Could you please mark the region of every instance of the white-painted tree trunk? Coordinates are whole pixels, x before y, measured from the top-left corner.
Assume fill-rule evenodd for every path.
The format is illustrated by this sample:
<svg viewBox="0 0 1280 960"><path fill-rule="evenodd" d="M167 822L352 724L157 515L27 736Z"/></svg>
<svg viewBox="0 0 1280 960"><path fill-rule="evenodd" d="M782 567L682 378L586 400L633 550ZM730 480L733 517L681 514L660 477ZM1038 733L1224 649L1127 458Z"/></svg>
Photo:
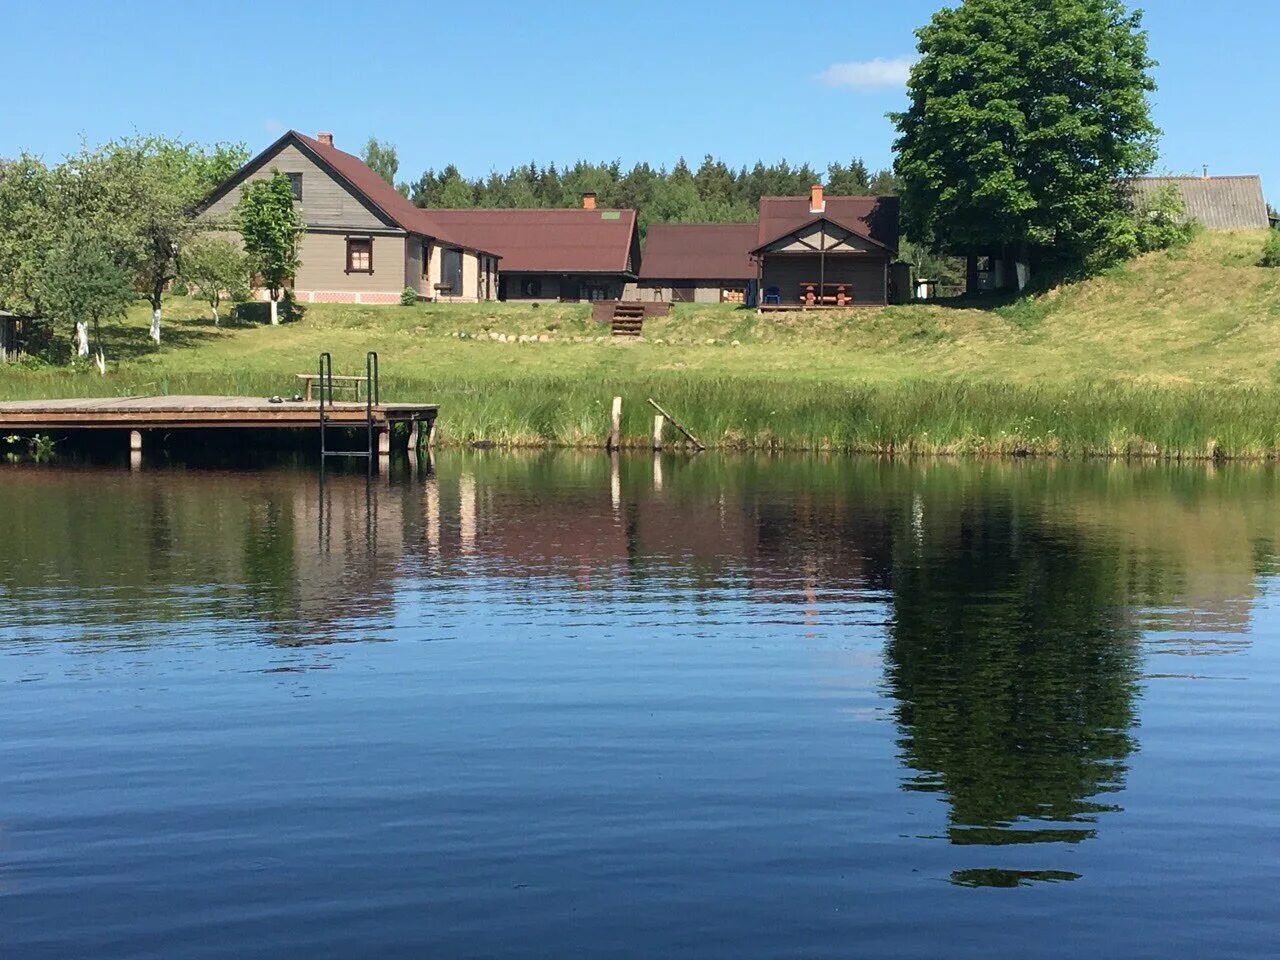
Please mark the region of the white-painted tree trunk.
<svg viewBox="0 0 1280 960"><path fill-rule="evenodd" d="M101 376L105 377L106 373L105 354L100 347L97 352L95 360Z"/></svg>
<svg viewBox="0 0 1280 960"><path fill-rule="evenodd" d="M278 316L278 303L276 299L272 298L270 301L270 321L271 325L278 325L279 321Z"/></svg>
<svg viewBox="0 0 1280 960"><path fill-rule="evenodd" d="M77 356L82 358L89 356L88 333L88 328L86 322L81 321L76 323Z"/></svg>
<svg viewBox="0 0 1280 960"><path fill-rule="evenodd" d="M220 326L220 319L216 303L210 306L212 311L214 321L216 326Z"/></svg>
<svg viewBox="0 0 1280 960"><path fill-rule="evenodd" d="M150 336L157 345L161 343L161 309L153 309L150 330Z"/></svg>

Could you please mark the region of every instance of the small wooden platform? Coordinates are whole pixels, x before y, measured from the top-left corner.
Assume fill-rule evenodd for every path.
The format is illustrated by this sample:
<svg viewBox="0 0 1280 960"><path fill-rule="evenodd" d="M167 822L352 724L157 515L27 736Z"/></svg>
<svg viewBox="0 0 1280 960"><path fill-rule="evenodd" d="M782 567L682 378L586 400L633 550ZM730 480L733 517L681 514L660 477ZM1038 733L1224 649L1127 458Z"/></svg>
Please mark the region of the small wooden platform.
<svg viewBox="0 0 1280 960"><path fill-rule="evenodd" d="M126 430L132 432L131 449L141 449L141 430L254 429L319 429L319 404L291 401L273 403L263 398L217 396L136 396L116 398L85 398L0 402L0 431ZM438 413L437 404L383 404L371 408L380 453L390 452L390 428L399 422L410 425L410 443L415 446L428 435ZM365 403L337 402L324 406L329 426L360 428L367 425L368 409Z"/></svg>

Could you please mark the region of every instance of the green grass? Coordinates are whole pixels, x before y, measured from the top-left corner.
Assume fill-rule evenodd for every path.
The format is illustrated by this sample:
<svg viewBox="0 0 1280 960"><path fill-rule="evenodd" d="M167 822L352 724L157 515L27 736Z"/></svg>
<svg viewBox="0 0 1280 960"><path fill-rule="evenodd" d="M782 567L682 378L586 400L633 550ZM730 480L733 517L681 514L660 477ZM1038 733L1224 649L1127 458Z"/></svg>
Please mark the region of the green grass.
<svg viewBox="0 0 1280 960"><path fill-rule="evenodd" d="M718 306L679 306L670 318L646 321L644 342L605 340L585 305L422 305L411 307L310 305L302 322L281 326L214 326L199 303L175 298L167 308L165 343L158 349L147 340L145 308L104 332L110 370L104 379L91 367L0 368L0 398L161 393L289 394L298 389L294 374L315 369L319 351L332 351L337 372L362 373L365 350L380 351L384 398L440 402L442 441L524 445L596 445L604 441L611 397L624 396L624 434L630 444L646 444L653 420L644 398L654 396L711 446L873 452L1272 457L1280 451L1280 272L1257 267L1264 234L1203 235L1185 252L1156 254L1083 283L991 306L917 305L835 313L768 315ZM547 342L495 343L493 334L550 338Z"/></svg>

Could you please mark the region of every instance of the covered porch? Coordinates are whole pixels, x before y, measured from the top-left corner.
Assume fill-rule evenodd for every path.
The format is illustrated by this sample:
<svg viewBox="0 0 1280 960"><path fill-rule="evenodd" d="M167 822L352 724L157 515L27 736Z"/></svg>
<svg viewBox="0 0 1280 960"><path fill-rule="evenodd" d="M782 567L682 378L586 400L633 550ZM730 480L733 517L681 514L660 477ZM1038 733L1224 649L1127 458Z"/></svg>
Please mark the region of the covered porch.
<svg viewBox="0 0 1280 960"><path fill-rule="evenodd" d="M751 253L758 269L759 311L842 309L859 306L883 306L889 302L891 251L874 241L825 217L818 218L773 240Z"/></svg>

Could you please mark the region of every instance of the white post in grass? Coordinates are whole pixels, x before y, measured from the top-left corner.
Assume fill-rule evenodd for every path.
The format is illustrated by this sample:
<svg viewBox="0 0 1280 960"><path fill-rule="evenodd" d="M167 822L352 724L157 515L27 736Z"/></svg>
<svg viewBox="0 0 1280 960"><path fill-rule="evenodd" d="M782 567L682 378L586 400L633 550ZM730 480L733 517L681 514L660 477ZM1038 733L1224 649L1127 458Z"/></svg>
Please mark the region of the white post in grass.
<svg viewBox="0 0 1280 960"><path fill-rule="evenodd" d="M614 451L620 449L621 437L622 397L616 397L613 399L611 419L611 430L608 445L609 450Z"/></svg>

